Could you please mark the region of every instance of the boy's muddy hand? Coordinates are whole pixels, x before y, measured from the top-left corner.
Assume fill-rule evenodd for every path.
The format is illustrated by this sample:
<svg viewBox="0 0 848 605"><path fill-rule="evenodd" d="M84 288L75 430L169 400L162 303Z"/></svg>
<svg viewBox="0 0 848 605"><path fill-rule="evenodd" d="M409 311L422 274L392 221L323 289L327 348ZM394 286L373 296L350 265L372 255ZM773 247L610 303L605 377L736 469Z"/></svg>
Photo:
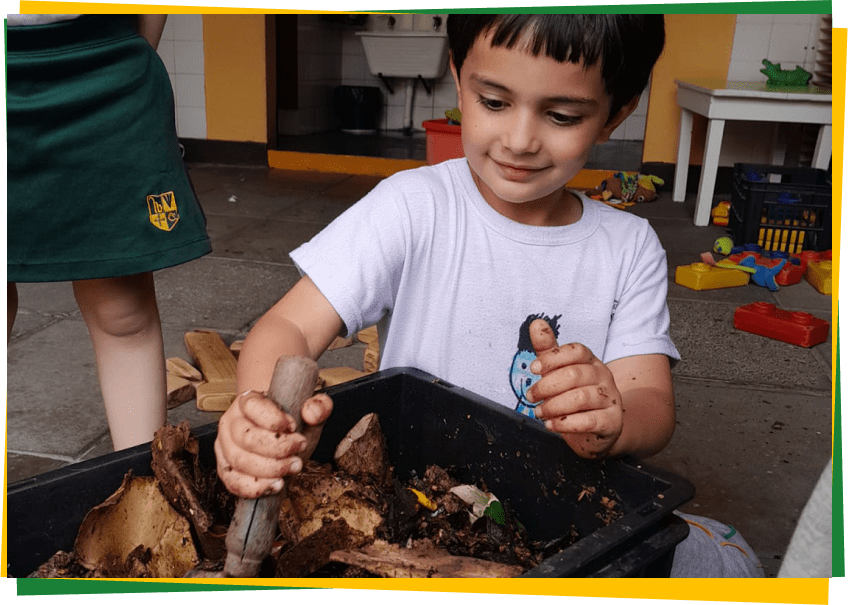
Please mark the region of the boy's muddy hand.
<svg viewBox="0 0 848 605"><path fill-rule="evenodd" d="M610 370L584 345L577 343L558 346L553 331L543 319L537 319L530 326L530 336L538 358L530 365L530 371L542 377L527 391L527 397L530 402L545 401L536 408L536 416L544 421L549 430L559 433L574 451L582 457L591 458L602 457L610 451L622 432L623 422L622 398Z"/></svg>
<svg viewBox="0 0 848 605"><path fill-rule="evenodd" d="M312 397L303 403L301 412L304 428L303 434L294 432L296 425L293 418L281 410L273 401L256 391L247 391L236 398L220 420L215 445L218 474L230 492L244 498L255 498L283 490L283 477L300 471L316 445L317 439L310 439L310 434L318 431L332 411L332 401L327 395L321 394Z"/></svg>

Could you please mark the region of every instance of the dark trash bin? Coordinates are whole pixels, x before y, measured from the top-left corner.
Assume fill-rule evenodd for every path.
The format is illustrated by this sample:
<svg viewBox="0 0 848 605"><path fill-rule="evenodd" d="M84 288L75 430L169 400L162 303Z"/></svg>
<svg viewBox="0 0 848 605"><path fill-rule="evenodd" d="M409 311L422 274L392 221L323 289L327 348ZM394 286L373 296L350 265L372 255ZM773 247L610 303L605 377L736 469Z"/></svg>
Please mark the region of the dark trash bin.
<svg viewBox="0 0 848 605"><path fill-rule="evenodd" d="M383 102L381 90L376 87L343 85L336 88L334 95L334 108L340 124L340 131L358 134L373 133L378 129L378 122Z"/></svg>

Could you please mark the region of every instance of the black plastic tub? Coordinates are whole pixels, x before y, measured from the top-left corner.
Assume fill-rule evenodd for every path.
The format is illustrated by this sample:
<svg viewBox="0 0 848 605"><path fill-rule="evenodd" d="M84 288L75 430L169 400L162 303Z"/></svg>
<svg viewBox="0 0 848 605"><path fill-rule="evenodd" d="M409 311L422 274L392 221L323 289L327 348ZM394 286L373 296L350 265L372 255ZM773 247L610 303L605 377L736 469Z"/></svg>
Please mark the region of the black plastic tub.
<svg viewBox="0 0 848 605"><path fill-rule="evenodd" d="M630 459L591 461L578 458L559 437L547 431L540 423L419 370L404 368L384 371L328 389L335 406L313 458L323 462L331 460L337 443L364 414L377 411L397 477L402 480L414 472L422 475L427 465L437 464L448 470L457 480L468 483L484 482L488 489L509 506L534 541L550 542L576 532L577 540L524 575L528 577L645 576L668 576L675 546L688 535L688 525L671 512L694 496L694 487L685 479ZM58 550L71 550L81 521L89 510L112 494L120 485L125 473L131 469L135 475L152 475L150 447L146 444L50 472L10 485L7 498L8 576L26 577ZM200 445L201 463L214 468L215 423L194 429ZM608 525L600 519L602 495L615 497L625 514ZM594 487L595 494L580 493Z"/></svg>

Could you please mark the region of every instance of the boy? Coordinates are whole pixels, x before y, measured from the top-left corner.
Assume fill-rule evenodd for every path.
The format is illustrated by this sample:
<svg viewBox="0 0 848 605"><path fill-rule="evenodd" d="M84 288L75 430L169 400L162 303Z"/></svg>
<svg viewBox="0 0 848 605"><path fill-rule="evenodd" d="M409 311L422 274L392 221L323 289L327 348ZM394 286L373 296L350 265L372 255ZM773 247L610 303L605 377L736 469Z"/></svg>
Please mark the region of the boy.
<svg viewBox="0 0 848 605"><path fill-rule="evenodd" d="M279 355L296 354L317 359L335 337L379 322L381 367L413 366L540 420L581 456L651 455L664 448L673 433L675 414L670 363L680 357L668 335L666 255L648 222L563 188L582 168L594 144L603 142L635 108L665 41L662 15L455 15L448 19L452 72L457 86L465 158L402 173L387 179L310 242L291 253L304 277L256 324L243 345L238 368L239 396L221 420L216 448L219 474L232 492L248 498L282 489L282 476L300 471L304 436L291 433L292 421L263 397ZM328 417L333 403L322 394L304 403L302 414L305 425L318 425ZM572 344L557 347L557 337Z"/></svg>

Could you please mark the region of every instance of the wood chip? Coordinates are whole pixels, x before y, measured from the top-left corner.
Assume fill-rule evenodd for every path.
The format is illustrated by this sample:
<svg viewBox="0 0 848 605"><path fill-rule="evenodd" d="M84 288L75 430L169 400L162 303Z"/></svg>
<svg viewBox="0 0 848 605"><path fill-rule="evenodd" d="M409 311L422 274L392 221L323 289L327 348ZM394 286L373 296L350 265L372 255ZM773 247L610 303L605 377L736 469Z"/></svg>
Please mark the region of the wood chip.
<svg viewBox="0 0 848 605"><path fill-rule="evenodd" d="M379 368L380 361L379 340L373 340L368 345L365 350L363 357L363 369L368 373L376 372Z"/></svg>
<svg viewBox="0 0 848 605"><path fill-rule="evenodd" d="M319 382L325 387L333 386L347 382L354 379L369 375L369 373L349 367L336 367L334 368L326 368L319 370Z"/></svg>
<svg viewBox="0 0 848 605"><path fill-rule="evenodd" d="M378 335L377 326L371 326L364 329L357 333L357 339L361 342L368 344L377 339Z"/></svg>
<svg viewBox="0 0 848 605"><path fill-rule="evenodd" d="M353 338L344 338L337 336L332 343L328 346L327 350L334 350L351 346L353 342Z"/></svg>
<svg viewBox="0 0 848 605"><path fill-rule="evenodd" d="M424 578L428 577L455 578L502 578L519 576L523 571L520 566L508 565L470 557L454 556L435 546L428 540L418 540L409 548L376 539L372 545L353 550L331 552L329 560L356 566L383 577L398 578Z"/></svg>
<svg viewBox="0 0 848 605"><path fill-rule="evenodd" d="M210 331L193 331L185 334L184 338L185 346L194 362L200 370L206 383L196 386L197 406L200 410L217 412L226 411L236 395L236 371L237 361L218 333Z"/></svg>
<svg viewBox="0 0 848 605"><path fill-rule="evenodd" d="M203 375L199 370L186 361L178 357L174 357L166 359L166 371L173 376L185 379L189 381L198 382L203 381Z"/></svg>
<svg viewBox="0 0 848 605"><path fill-rule="evenodd" d="M168 409L172 409L195 398L196 394L195 385L187 379L169 373L166 374L167 386L167 405Z"/></svg>

